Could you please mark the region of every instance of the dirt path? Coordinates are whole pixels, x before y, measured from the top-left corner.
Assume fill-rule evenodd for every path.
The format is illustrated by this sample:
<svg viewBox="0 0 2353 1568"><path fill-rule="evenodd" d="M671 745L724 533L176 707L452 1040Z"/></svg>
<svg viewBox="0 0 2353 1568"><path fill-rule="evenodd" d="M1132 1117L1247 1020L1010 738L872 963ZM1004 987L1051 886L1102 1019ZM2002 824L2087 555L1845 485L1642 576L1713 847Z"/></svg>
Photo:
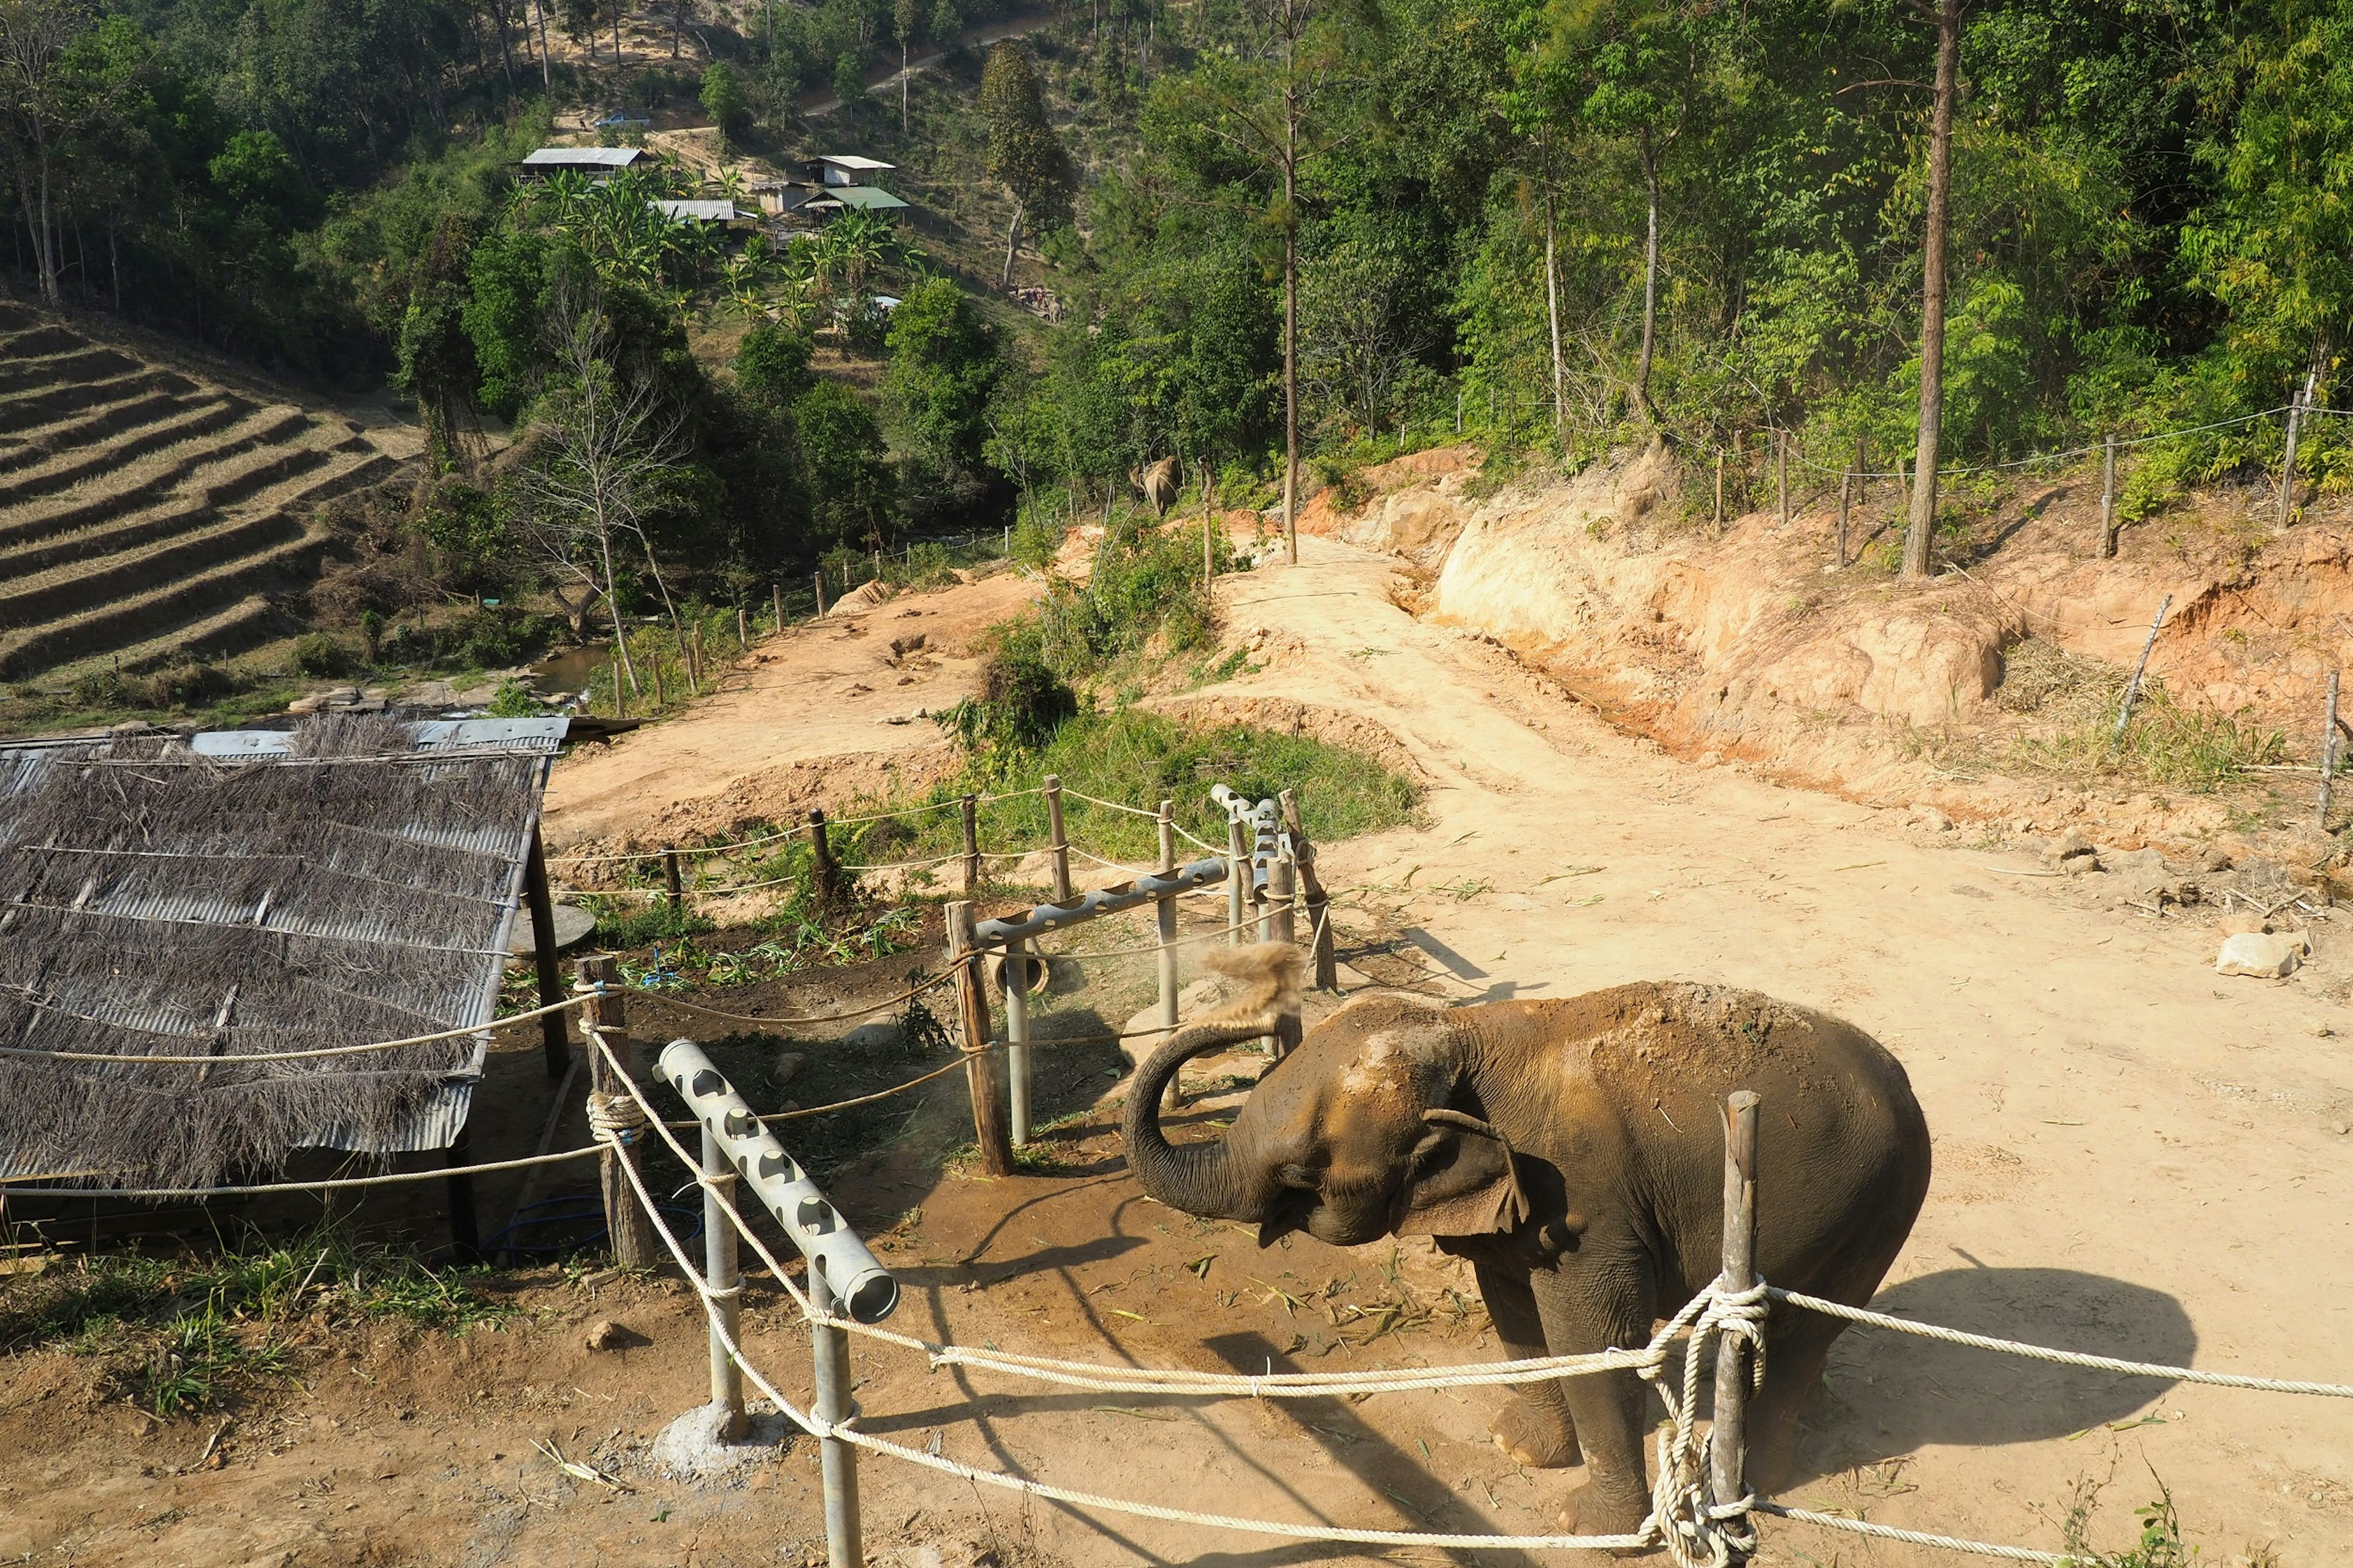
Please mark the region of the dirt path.
<svg viewBox="0 0 2353 1568"><path fill-rule="evenodd" d="M653 844L729 831L738 822L784 818L845 794L921 788L930 770L953 760L938 728L923 715L946 710L972 690L978 665L970 648L972 638L1014 614L1036 591L1038 583L1006 572L945 591L902 595L862 614L837 614L766 637L713 698L690 712L568 756L550 781L545 827L550 848Z"/></svg>

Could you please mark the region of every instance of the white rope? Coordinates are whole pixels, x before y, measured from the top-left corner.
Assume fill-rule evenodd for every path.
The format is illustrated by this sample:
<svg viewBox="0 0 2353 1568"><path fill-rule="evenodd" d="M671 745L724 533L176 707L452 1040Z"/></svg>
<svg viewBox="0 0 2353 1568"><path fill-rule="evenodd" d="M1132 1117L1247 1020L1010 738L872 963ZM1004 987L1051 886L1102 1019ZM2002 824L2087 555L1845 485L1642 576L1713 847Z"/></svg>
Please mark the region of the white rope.
<svg viewBox="0 0 2353 1568"><path fill-rule="evenodd" d="M1658 1350L1680 1329L1689 1326L1680 1392L1667 1386L1658 1361L1637 1371L1640 1378L1653 1384L1670 1416L1659 1437L1659 1463L1649 1524L1655 1526L1677 1568L1725 1568L1746 1558L1757 1545L1755 1531L1744 1521L1754 1495L1723 1506L1711 1503L1708 1473L1715 1436L1713 1424L1704 1438L1697 1434L1697 1395L1704 1344L1713 1338L1721 1357L1725 1336L1746 1339L1751 1347L1751 1393L1761 1389L1764 1373L1764 1324L1767 1312L1765 1288L1760 1284L1737 1291L1727 1289L1720 1278L1685 1306L1651 1343Z"/></svg>
<svg viewBox="0 0 2353 1568"><path fill-rule="evenodd" d="M134 1199L194 1198L231 1195L251 1195L282 1192L338 1190L458 1177L565 1162L602 1152L603 1143L596 1143L561 1152L478 1164L410 1173L396 1173L372 1176L203 1188L146 1189L82 1188L40 1188L32 1195L111 1197ZM0 1185L16 1185L59 1179L49 1175L0 1177Z"/></svg>
<svg viewBox="0 0 2353 1568"><path fill-rule="evenodd" d="M648 1110L633 1093L592 1092L586 1102L589 1129L597 1142L619 1147L640 1142L648 1123ZM602 1030L594 1036L602 1047Z"/></svg>
<svg viewBox="0 0 2353 1568"><path fill-rule="evenodd" d="M1080 1507L1178 1523L1286 1538L1390 1545L1528 1550L1570 1549L1631 1550L1650 1543L1650 1534L1516 1536L1366 1530L1323 1524L1298 1524L1237 1518L1102 1496L975 1468L864 1434L849 1422L828 1423L793 1404L744 1354L738 1337L729 1331L716 1308L720 1293L690 1261L641 1178L628 1162L618 1162L638 1198L703 1306L712 1332L752 1384L794 1424L819 1439L831 1438L970 1481ZM831 1327L864 1327L827 1316L812 1318ZM745 1238L759 1244L729 1207ZM786 1282L797 1300L806 1300Z"/></svg>
<svg viewBox="0 0 2353 1568"><path fill-rule="evenodd" d="M2087 1568L2095 1560L2071 1553L2053 1553L2029 1548L2001 1545L1919 1531L1758 1500L1751 1503L1752 1511L1867 1536L2010 1561L2068 1565L2072 1568Z"/></svg>
<svg viewBox="0 0 2353 1568"><path fill-rule="evenodd" d="M73 1052L28 1047L0 1047L0 1056L93 1063L217 1066L322 1058L402 1048L476 1035L585 1005L592 996L584 994L476 1026L461 1026L417 1037L340 1047L275 1052L231 1053L209 1056ZM136 1028L78 1014L67 1014L88 1022L106 1024L115 1027ZM36 1001L32 1005L63 1012ZM142 1033L163 1033L142 1029Z"/></svg>
<svg viewBox="0 0 2353 1568"><path fill-rule="evenodd" d="M1905 1320L1776 1288L1768 1291L1773 1299L1849 1321L1957 1344L2092 1369L2261 1391L2353 1398L2353 1385L2240 1375L2068 1352Z"/></svg>

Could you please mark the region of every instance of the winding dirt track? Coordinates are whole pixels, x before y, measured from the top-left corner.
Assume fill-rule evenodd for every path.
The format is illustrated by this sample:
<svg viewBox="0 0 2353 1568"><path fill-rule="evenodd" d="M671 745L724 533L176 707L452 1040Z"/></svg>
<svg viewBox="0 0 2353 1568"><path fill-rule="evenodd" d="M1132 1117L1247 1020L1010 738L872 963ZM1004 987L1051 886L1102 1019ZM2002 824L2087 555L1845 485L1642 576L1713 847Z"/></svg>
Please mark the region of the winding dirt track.
<svg viewBox="0 0 2353 1568"><path fill-rule="evenodd" d="M1305 538L1301 567L1266 569L1220 586L1234 635L1259 635L1269 666L1216 696L1305 702L1385 724L1429 779L1429 823L1328 849L1325 878L1386 929L1410 928L1456 996L1560 995L1647 976L1739 983L1844 1015L1878 1035L1905 1060L1936 1136L1937 1174L1922 1219L1881 1297L1883 1310L2105 1354L2277 1376L2353 1381L2348 1118L2353 1111L2343 1008L2328 1000L2353 945L2323 924L2313 964L2284 983L2218 978L2210 923L2085 911L2062 903L2033 861L1905 828L1900 816L1679 763L1613 731L1478 639L1417 622L1388 602L1388 563L1344 545ZM2077 1480L2115 1478L2091 1531L2111 1551L2133 1538L2129 1510L2171 1487L2191 1539L2223 1563L2271 1543L2280 1563L2334 1563L2353 1548L2353 1404L2086 1374L1858 1330L1841 1340L1789 1500L1929 1531L2053 1549ZM1084 1400L1045 1400L987 1427L990 1445L1043 1479L1236 1511L1413 1528L1366 1449L1233 1407L1112 1434L1117 1461L1086 1460ZM1351 1413L1456 1502L1444 1528L1545 1529L1561 1482L1530 1484L1482 1442L1492 1394L1381 1396ZM1077 1563L1301 1561L1279 1543L1118 1521L1107 1535L1033 1510L1039 1544ZM1767 1527L1767 1563L1904 1563L1949 1559L1788 1524ZM1101 1301L1051 1300L1014 1328L1100 1352ZM1310 1280L1374 1262L1302 1241L1285 1264ZM947 1489L870 1468L871 1479L969 1516ZM1014 1275L1027 1275L1019 1217L989 1231ZM949 1426L948 1453L984 1457Z"/></svg>

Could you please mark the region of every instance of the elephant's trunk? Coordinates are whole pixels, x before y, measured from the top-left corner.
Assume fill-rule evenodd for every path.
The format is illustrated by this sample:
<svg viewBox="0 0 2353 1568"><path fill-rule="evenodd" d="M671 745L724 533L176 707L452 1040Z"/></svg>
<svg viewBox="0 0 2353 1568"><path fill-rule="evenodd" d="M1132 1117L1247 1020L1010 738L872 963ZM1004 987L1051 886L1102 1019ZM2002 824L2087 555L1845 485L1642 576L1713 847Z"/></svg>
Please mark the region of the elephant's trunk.
<svg viewBox="0 0 2353 1568"><path fill-rule="evenodd" d="M1167 1205L1195 1215L1257 1223L1264 1217L1263 1184L1251 1172L1239 1167L1226 1140L1178 1147L1167 1142L1159 1124L1159 1108L1165 1088L1185 1061L1202 1054L1268 1034L1275 1025L1271 1017L1200 1024L1178 1031L1138 1068L1126 1100L1123 1131L1129 1162L1147 1193Z"/></svg>

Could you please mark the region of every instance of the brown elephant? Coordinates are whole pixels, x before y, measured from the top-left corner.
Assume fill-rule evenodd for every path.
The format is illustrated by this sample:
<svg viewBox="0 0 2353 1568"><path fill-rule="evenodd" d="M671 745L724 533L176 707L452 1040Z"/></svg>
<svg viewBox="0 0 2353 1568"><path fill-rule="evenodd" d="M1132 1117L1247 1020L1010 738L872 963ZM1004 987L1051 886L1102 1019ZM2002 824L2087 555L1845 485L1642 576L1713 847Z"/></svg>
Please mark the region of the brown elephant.
<svg viewBox="0 0 2353 1568"><path fill-rule="evenodd" d="M1253 994L1175 1036L1139 1068L1127 1094L1124 1130L1130 1163L1151 1195L1187 1213L1258 1224L1261 1247L1295 1229L1342 1247L1418 1234L1470 1260L1505 1352L1514 1358L1636 1347L1717 1277L1721 1256L1725 1099L1739 1088L1758 1092L1757 1271L1770 1283L1858 1306L1869 1300L1906 1238L1929 1185L1930 1137L1903 1068L1885 1048L1847 1023L1752 992L1694 984L1631 984L1572 998L1443 1007L1394 994L1358 998L1333 1015L1263 1076L1221 1141L1172 1146L1158 1125L1162 1087L1187 1058L1268 1033L1275 1015L1298 1008L1297 951L1271 943L1231 951L1219 966L1255 982ZM1570 1496L1566 1524L1586 1533L1630 1532L1647 1513L1642 1384L1631 1371L1523 1385L1490 1426L1500 1447L1529 1466L1589 1465L1588 1480ZM1816 1387L1841 1321L1781 1307L1767 1325L1765 1384L1748 1416L1749 1479L1763 1492L1787 1480L1801 1403Z"/></svg>
<svg viewBox="0 0 2353 1568"><path fill-rule="evenodd" d="M1132 477L1136 487L1158 516L1164 516L1178 494L1178 463L1174 456L1155 460Z"/></svg>

